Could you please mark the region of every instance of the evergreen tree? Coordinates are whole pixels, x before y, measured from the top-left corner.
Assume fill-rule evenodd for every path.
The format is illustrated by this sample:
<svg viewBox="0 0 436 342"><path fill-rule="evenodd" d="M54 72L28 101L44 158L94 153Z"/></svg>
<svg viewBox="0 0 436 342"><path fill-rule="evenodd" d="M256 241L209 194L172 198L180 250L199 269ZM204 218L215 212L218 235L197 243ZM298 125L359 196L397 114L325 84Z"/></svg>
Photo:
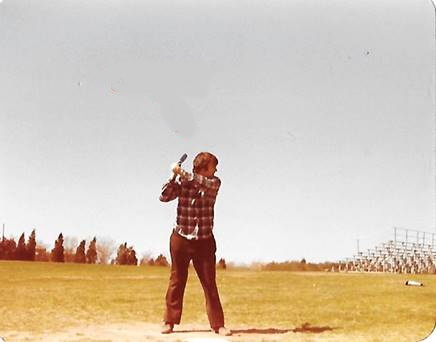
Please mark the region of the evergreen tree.
<svg viewBox="0 0 436 342"><path fill-rule="evenodd" d="M132 246L128 248L127 253L127 265L134 265L136 266L138 262L138 258L137 260L135 249L134 251L133 246Z"/></svg>
<svg viewBox="0 0 436 342"><path fill-rule="evenodd" d="M115 260L115 263L119 265L136 265L138 264L138 260L136 256L136 252L133 248L133 246L127 247L127 242L125 243L120 245L117 252L117 256Z"/></svg>
<svg viewBox="0 0 436 342"><path fill-rule="evenodd" d="M96 237L94 237L94 238L90 243L90 244L86 253L86 262L89 264L95 264L97 260L97 256L96 241Z"/></svg>
<svg viewBox="0 0 436 342"><path fill-rule="evenodd" d="M155 259L154 264L157 266L165 266L165 267L169 266L169 263L166 258L163 254L161 254Z"/></svg>
<svg viewBox="0 0 436 342"><path fill-rule="evenodd" d="M16 244L15 240L12 238L10 239L2 239L1 243L0 244L0 259L7 260L12 260L15 258L16 252Z"/></svg>
<svg viewBox="0 0 436 342"><path fill-rule="evenodd" d="M34 229L29 237L26 249L26 260L35 261L36 247L36 236L35 229Z"/></svg>
<svg viewBox="0 0 436 342"><path fill-rule="evenodd" d="M119 265L123 265L127 264L127 242L125 243L120 245L117 252L117 256L115 262L115 263Z"/></svg>
<svg viewBox="0 0 436 342"><path fill-rule="evenodd" d="M82 240L76 250L76 252L74 260L75 263L86 263L85 247L86 241L84 240Z"/></svg>
<svg viewBox="0 0 436 342"><path fill-rule="evenodd" d="M23 232L19 239L18 244L16 248L15 255L15 260L25 260L26 258L26 251L25 236Z"/></svg>
<svg viewBox="0 0 436 342"><path fill-rule="evenodd" d="M226 267L226 262L224 258L221 258L218 263L217 267L221 269L226 269L227 265Z"/></svg>
<svg viewBox="0 0 436 342"><path fill-rule="evenodd" d="M63 236L61 232L58 238L55 242L55 246L53 250L52 248L51 255L51 260L55 262L64 262L64 257Z"/></svg>

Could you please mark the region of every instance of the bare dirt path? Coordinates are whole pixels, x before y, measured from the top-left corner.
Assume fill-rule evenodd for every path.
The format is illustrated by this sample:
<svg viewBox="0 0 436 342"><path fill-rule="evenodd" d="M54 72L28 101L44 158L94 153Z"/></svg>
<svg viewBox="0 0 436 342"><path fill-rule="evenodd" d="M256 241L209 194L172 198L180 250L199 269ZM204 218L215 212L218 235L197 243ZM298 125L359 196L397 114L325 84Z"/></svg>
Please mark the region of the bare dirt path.
<svg viewBox="0 0 436 342"><path fill-rule="evenodd" d="M118 341L173 342L262 342L307 341L331 341L335 340L333 334L329 331L299 331L295 329L265 328L235 327L230 327L233 333L231 337L222 337L210 331L206 325L195 325L191 324L176 326L174 333L166 335L160 334L160 324L140 323L116 323L118 324L76 326L65 330L54 332L39 333L12 331L1 333L1 337L7 342L17 341L72 342L101 342Z"/></svg>

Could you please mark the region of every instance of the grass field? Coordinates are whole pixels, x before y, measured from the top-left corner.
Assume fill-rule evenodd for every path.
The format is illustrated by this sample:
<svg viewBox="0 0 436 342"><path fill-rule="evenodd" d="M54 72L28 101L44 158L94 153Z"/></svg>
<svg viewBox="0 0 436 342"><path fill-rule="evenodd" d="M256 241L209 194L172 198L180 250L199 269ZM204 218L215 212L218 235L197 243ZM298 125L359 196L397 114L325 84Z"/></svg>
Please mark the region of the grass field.
<svg viewBox="0 0 436 342"><path fill-rule="evenodd" d="M318 341L418 341L430 333L436 321L436 276L426 275L304 273L255 271L254 270L218 270L217 280L226 317L226 324L230 329L242 331L236 341L251 341L249 331L264 332L261 341L290 340ZM0 265L0 336L6 336L10 331L31 333L55 332L76 326L143 322L159 324L163 313L165 292L168 283L169 269L157 267L145 267L17 262L2 261ZM182 324L196 324L208 328L202 289L192 269L186 291ZM425 287L410 287L403 284L408 278L424 282ZM268 329L275 331L290 330L291 334L268 336Z"/></svg>

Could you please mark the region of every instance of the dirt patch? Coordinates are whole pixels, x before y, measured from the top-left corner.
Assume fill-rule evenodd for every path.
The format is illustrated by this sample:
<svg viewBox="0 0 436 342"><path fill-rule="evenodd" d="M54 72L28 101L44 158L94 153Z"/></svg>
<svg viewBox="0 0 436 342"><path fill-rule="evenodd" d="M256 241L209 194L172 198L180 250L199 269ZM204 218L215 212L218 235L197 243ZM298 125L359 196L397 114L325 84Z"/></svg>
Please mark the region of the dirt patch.
<svg viewBox="0 0 436 342"><path fill-rule="evenodd" d="M243 342L271 342L298 341L305 340L300 332L308 332L318 334L332 329L306 329L293 328L289 329L270 328L234 327L229 327L234 334L229 337L221 337L210 330L208 326L191 324L176 326L173 334L164 335L160 334L160 324L140 323L116 323L118 324L97 325L85 325L73 327L62 331L39 333L12 331L1 333L6 342L18 341L47 342L105 342L118 341L173 342Z"/></svg>

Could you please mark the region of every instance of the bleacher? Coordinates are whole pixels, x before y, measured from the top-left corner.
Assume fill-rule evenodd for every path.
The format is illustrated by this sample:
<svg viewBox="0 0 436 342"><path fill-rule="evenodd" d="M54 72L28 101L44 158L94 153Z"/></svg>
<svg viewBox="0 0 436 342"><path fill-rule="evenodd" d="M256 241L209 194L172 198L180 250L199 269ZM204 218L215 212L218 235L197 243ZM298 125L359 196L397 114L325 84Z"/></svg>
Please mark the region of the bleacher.
<svg viewBox="0 0 436 342"><path fill-rule="evenodd" d="M436 274L436 234L399 228L394 228L394 239L378 245L371 249L369 249L365 252L358 251L358 253L352 257L339 262L338 267L333 271L346 272L380 272L403 273L410 273L414 274L421 273Z"/></svg>

